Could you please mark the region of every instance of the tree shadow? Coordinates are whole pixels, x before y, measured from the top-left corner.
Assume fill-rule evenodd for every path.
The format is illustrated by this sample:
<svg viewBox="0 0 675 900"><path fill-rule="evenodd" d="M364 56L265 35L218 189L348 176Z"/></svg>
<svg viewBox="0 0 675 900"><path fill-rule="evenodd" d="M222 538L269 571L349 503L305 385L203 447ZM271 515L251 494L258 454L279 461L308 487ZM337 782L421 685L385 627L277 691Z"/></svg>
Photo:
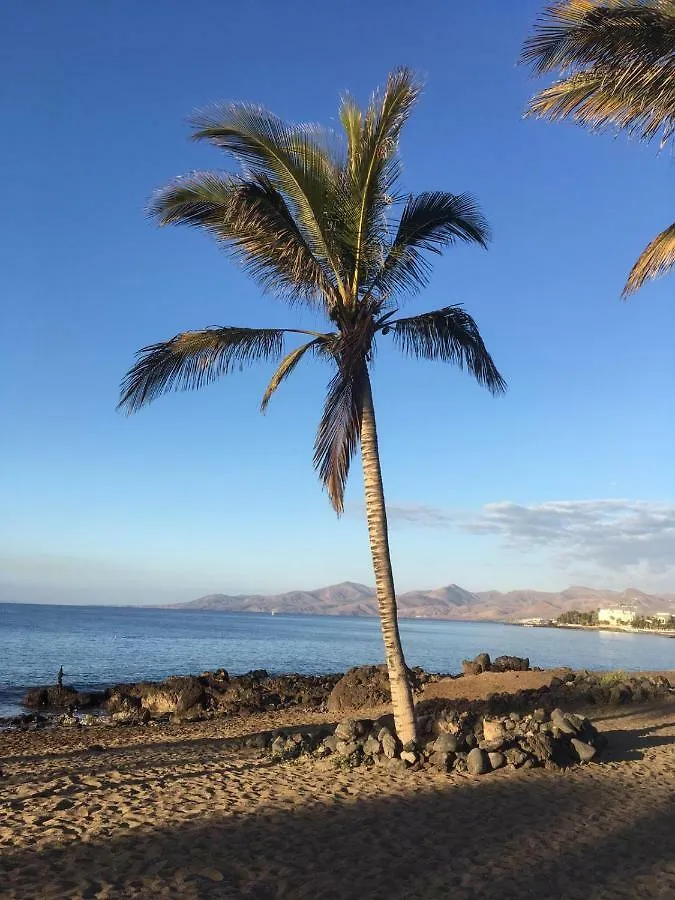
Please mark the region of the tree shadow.
<svg viewBox="0 0 675 900"><path fill-rule="evenodd" d="M647 809L637 787L627 793L625 779L598 778L590 768L579 778L538 771L426 785L415 792L355 798L346 793L287 810L263 806L248 814L216 814L166 828L119 830L111 838L13 851L4 846L0 860L1 890L14 900L33 900L37 897L148 897L345 900L413 900L495 898L502 900L560 898L645 897L674 896L675 884L675 805L668 794Z"/></svg>

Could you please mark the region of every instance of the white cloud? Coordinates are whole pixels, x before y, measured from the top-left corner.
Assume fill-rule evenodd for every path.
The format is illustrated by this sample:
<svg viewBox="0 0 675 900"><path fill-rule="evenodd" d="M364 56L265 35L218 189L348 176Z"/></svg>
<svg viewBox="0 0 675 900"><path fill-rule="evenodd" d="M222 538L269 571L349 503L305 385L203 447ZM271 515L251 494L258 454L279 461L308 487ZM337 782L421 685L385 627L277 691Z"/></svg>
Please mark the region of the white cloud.
<svg viewBox="0 0 675 900"><path fill-rule="evenodd" d="M486 504L478 514L444 510L422 505L395 505L387 508L392 522L415 524L428 527L453 528L473 535L494 535L502 538L508 547L520 550L536 547L548 549L560 565L592 564L609 571L633 571L661 575L675 570L675 503L612 499L602 500L565 500L523 505L508 501Z"/></svg>

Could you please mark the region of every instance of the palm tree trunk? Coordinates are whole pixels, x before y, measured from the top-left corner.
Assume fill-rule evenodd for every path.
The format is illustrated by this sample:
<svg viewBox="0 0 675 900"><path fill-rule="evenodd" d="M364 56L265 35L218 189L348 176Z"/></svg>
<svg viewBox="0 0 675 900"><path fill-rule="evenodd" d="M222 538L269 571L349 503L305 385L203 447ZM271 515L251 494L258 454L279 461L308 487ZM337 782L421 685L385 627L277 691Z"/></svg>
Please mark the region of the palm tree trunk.
<svg viewBox="0 0 675 900"><path fill-rule="evenodd" d="M361 448L365 493L366 512L381 626L389 675L395 726L399 739L404 743L416 740L413 697L403 653L398 626L396 597L389 549L387 519L379 455L376 425L370 379L366 371L363 404L361 435Z"/></svg>

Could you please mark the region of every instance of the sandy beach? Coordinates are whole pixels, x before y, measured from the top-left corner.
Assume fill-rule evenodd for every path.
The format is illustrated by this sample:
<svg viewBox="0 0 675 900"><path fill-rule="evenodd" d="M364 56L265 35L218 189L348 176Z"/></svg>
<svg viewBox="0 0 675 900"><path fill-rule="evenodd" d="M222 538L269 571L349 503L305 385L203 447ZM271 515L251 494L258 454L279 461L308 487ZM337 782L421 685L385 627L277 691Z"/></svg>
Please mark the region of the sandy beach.
<svg viewBox="0 0 675 900"><path fill-rule="evenodd" d="M592 711L593 719L611 741L601 763L560 772L504 770L480 777L424 771L393 774L383 769L342 769L329 760L274 763L260 751L233 749L227 739L274 727L332 721L328 714L298 710L184 725L126 728L66 728L0 735L0 896L5 900L84 900L90 898L310 898L318 900L357 898L565 898L669 898L675 896L675 700ZM476 694L482 676L448 683L448 692ZM514 673L501 677L518 686L541 673Z"/></svg>

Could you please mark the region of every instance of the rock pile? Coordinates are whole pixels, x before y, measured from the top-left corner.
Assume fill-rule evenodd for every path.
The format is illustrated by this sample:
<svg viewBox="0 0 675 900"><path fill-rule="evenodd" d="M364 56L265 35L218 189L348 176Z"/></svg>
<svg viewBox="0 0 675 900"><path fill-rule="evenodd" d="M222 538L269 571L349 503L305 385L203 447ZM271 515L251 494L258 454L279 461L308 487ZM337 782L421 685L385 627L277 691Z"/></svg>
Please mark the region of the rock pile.
<svg viewBox="0 0 675 900"><path fill-rule="evenodd" d="M479 653L474 660L463 660L462 665L464 675L476 675L486 672L491 672L526 671L530 669L529 658L523 658L507 655L498 657L492 662L489 653Z"/></svg>
<svg viewBox="0 0 675 900"><path fill-rule="evenodd" d="M436 719L426 719L419 722L421 735L419 744L400 744L389 715L376 720L346 719L337 725L333 734L321 739L320 735L278 736L271 745L272 754L281 759L292 758L309 751L317 756L334 756L337 761L352 767L363 765L383 765L393 770L418 769L428 766L444 771L454 771L480 775L508 766L525 769L539 767L559 769L593 760L606 744L605 739L587 718L555 709L549 714L545 709L537 709L531 714L522 715L517 713L495 718L448 710Z"/></svg>
<svg viewBox="0 0 675 900"><path fill-rule="evenodd" d="M569 702L582 703L593 705L620 705L633 702L643 702L661 699L672 691L671 683L665 676L640 673L611 672L601 673L584 670L575 672L571 670L560 678L554 678L551 683L550 694L560 703L565 704Z"/></svg>

